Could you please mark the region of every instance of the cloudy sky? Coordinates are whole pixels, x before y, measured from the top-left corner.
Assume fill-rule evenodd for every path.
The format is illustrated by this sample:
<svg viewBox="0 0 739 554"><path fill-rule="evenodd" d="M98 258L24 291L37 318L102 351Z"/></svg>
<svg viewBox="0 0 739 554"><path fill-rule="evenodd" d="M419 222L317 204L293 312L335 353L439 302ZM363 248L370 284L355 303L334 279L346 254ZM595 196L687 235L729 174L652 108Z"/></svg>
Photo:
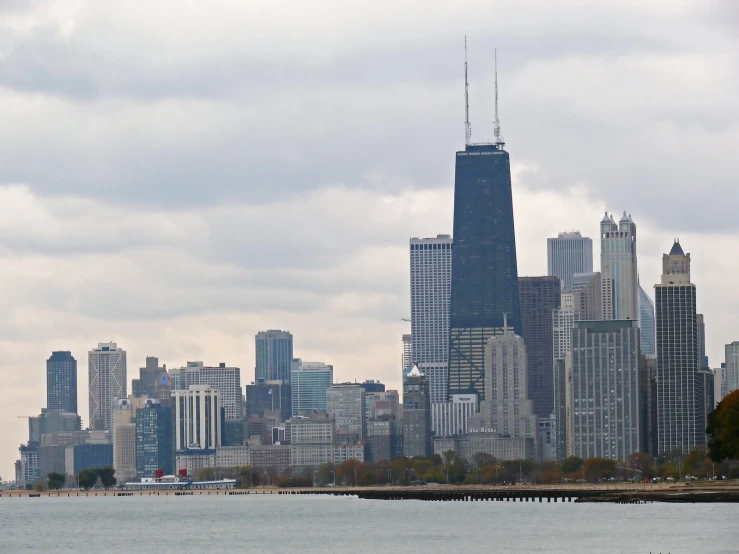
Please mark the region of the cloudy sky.
<svg viewBox="0 0 739 554"><path fill-rule="evenodd" d="M338 380L376 378L397 387L402 333L408 330L408 237L451 233L454 152L463 146L463 36L468 34L473 140L492 138L493 47L498 47L503 132L511 155L520 275L546 274L546 237L571 228L596 237L603 211L629 211L638 225L640 281L649 290L659 277L662 256L676 236L693 258L693 277L708 327L708 351L713 366L723 360L723 344L739 338L737 181L739 173L739 10L733 1L668 0L620 1L377 0L370 2L263 0L206 2L161 0L115 2L0 0L0 312L0 475L12 479L12 462L27 431L22 415L35 415L45 403L45 361L52 350L71 350L80 362L80 412L87 423L86 352L98 342L113 340L128 351L130 378L151 354L173 367L191 360L239 365L244 383L253 379L255 332L273 327L294 332L296 356L333 363Z"/></svg>

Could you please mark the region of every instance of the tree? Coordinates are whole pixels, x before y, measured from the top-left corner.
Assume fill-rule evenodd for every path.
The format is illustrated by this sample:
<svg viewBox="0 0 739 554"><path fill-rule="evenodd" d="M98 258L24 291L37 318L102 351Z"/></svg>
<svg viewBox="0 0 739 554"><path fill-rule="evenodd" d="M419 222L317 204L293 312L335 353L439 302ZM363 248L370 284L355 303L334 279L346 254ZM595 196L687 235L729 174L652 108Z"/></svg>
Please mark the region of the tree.
<svg viewBox="0 0 739 554"><path fill-rule="evenodd" d="M43 491L45 488L43 481L40 481L35 484L34 489L36 491Z"/></svg>
<svg viewBox="0 0 739 554"><path fill-rule="evenodd" d="M739 459L739 388L722 399L714 411L709 414L706 432L710 437L708 444L710 458L715 462L720 463L728 459L732 460Z"/></svg>
<svg viewBox="0 0 739 554"><path fill-rule="evenodd" d="M497 462L496 458L490 454L481 452L477 452L472 458L474 467L481 468L487 465L495 465Z"/></svg>
<svg viewBox="0 0 739 554"><path fill-rule="evenodd" d="M216 475L215 468L205 467L200 470L197 475L197 480L202 481L210 481L215 480Z"/></svg>
<svg viewBox="0 0 739 554"><path fill-rule="evenodd" d="M350 459L339 464L336 470L336 475L337 481L343 482L344 484L356 486L358 477L357 473L359 468L360 463L356 460Z"/></svg>
<svg viewBox="0 0 739 554"><path fill-rule="evenodd" d="M51 490L57 490L61 489L64 485L67 477L63 474L55 472L50 472L47 477L48 479L48 488Z"/></svg>
<svg viewBox="0 0 739 554"><path fill-rule="evenodd" d="M106 489L116 486L117 480L114 476L115 470L111 467L107 467L97 468L97 474L101 482L102 486Z"/></svg>
<svg viewBox="0 0 739 554"><path fill-rule="evenodd" d="M583 466L583 462L582 458L575 456L570 456L560 462L560 470L565 474L571 474L575 472L580 471Z"/></svg>
<svg viewBox="0 0 739 554"><path fill-rule="evenodd" d="M603 458L588 458L585 462L584 470L586 475L589 480L596 481L606 478L615 477L616 469L616 464L615 460Z"/></svg>
<svg viewBox="0 0 739 554"><path fill-rule="evenodd" d="M78 482L81 489L88 490L96 484L98 477L97 471L93 469L82 469L78 474Z"/></svg>
<svg viewBox="0 0 739 554"><path fill-rule="evenodd" d="M324 486L335 482L335 476L336 466L331 463L319 465L315 475L317 483Z"/></svg>

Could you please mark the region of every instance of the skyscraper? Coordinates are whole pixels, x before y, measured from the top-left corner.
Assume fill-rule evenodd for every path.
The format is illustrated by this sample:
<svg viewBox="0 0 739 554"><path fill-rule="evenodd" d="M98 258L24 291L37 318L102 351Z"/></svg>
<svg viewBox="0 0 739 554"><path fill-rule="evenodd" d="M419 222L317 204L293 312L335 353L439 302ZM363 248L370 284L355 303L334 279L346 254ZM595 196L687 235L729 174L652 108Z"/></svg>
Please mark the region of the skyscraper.
<svg viewBox="0 0 739 554"><path fill-rule="evenodd" d="M475 392L482 401L485 393L485 347L490 337L503 333L503 319L505 313L514 332L521 333L517 264L509 155L504 148L497 108L497 73L496 69L495 142L476 144L470 143L469 111L467 107L465 151L456 152L452 266L452 278L450 304L449 375L448 395Z"/></svg>
<svg viewBox="0 0 739 554"><path fill-rule="evenodd" d="M725 345L725 362L723 368L720 392L720 398L716 399L719 401L730 393L739 388L739 341L734 341L729 344Z"/></svg>
<svg viewBox="0 0 739 554"><path fill-rule="evenodd" d="M221 444L221 425L219 391L205 385L190 385L187 390L176 390L172 392L175 402L175 436L176 440L175 445L177 451L190 450L212 450L214 456L216 447Z"/></svg>
<svg viewBox="0 0 739 554"><path fill-rule="evenodd" d="M118 347L116 343L99 343L98 347L88 352L89 386L89 425L91 429L100 430L112 430L112 407L114 398L127 398L127 383L126 352Z"/></svg>
<svg viewBox="0 0 739 554"><path fill-rule="evenodd" d="M304 362L300 359L292 360L291 391L292 416L308 415L314 411L326 411L326 392L333 383L333 366L319 362Z"/></svg>
<svg viewBox="0 0 739 554"><path fill-rule="evenodd" d="M153 476L157 470L162 470L166 476L174 473L175 466L172 424L173 420L170 408L162 406L158 400L147 399L146 404L136 412L135 426L136 432L136 476L140 478Z"/></svg>
<svg viewBox="0 0 739 554"><path fill-rule="evenodd" d="M146 356L145 367L140 368L140 378L132 380L132 392L133 396L146 396L150 398L157 398L157 390L158 386L161 381L163 374L166 374L166 367L160 367L158 357Z"/></svg>
<svg viewBox="0 0 739 554"><path fill-rule="evenodd" d="M207 385L214 389L219 391L219 400L225 411L226 418L230 420L240 420L243 416L243 402L242 389L240 383L240 368L227 366L224 362L216 366L205 366L202 361L187 362L187 365L181 368L172 369L170 373L173 389L186 390L192 385Z"/></svg>
<svg viewBox="0 0 739 554"><path fill-rule="evenodd" d="M636 241L636 226L630 216L625 211L618 224L607 213L601 221L601 276L603 288L603 319L638 320L638 283Z"/></svg>
<svg viewBox="0 0 739 554"><path fill-rule="evenodd" d="M326 411L335 420L335 428L337 435L350 435L354 437L355 442L363 440L365 436L366 421L365 400L365 391L360 384L352 383L334 384L326 390Z"/></svg>
<svg viewBox="0 0 739 554"><path fill-rule="evenodd" d="M611 321L576 321L572 333L571 375L572 383L571 440L573 451L569 454L584 458L598 457L626 461L631 454L640 450L642 409L640 393L639 350L639 331L637 320L615 320Z"/></svg>
<svg viewBox="0 0 739 554"><path fill-rule="evenodd" d="M255 340L256 361L255 378L256 383L281 380L286 383L290 383L291 362L293 358L293 337L290 332L279 330L268 330L257 333Z"/></svg>
<svg viewBox="0 0 739 554"><path fill-rule="evenodd" d="M653 302L641 286L639 286L639 322L641 342L641 350L643 354L655 355L655 311Z"/></svg>
<svg viewBox="0 0 739 554"><path fill-rule="evenodd" d="M533 402L534 413L540 418L548 417L553 411L553 311L560 308L561 287L559 277L552 276L519 278L519 286L522 336L525 344L528 372L527 382L528 382L527 398Z"/></svg>
<svg viewBox="0 0 739 554"><path fill-rule="evenodd" d="M578 273L591 273L593 269L592 239L581 236L579 231L559 233L557 238L547 238L548 275L559 277L563 290L568 290L572 289L573 276Z"/></svg>
<svg viewBox="0 0 739 554"><path fill-rule="evenodd" d="M428 457L431 452L431 406L427 381L424 376L415 365L404 381L403 390L403 454L407 457Z"/></svg>
<svg viewBox="0 0 739 554"><path fill-rule="evenodd" d="M680 245L676 240L669 254L663 255L663 272L660 284L655 285L656 313L657 393L658 415L658 454L667 453L676 448L687 454L694 446L705 443L704 429L699 427L699 399L696 394L698 365L698 335L696 305L696 286L690 282L690 255L685 255Z"/></svg>
<svg viewBox="0 0 739 554"><path fill-rule="evenodd" d="M77 400L77 362L69 351L57 351L52 353L47 362L47 409L72 413L76 414L78 409Z"/></svg>
<svg viewBox="0 0 739 554"><path fill-rule="evenodd" d="M411 370L413 365L412 354L412 334L403 334L401 338L402 342L403 351L402 352L402 373L404 379L407 374Z"/></svg>
<svg viewBox="0 0 739 554"><path fill-rule="evenodd" d="M603 319L602 299L603 293L603 289L601 275L599 272L592 273L576 274L573 277L573 282L571 291L573 295L572 299L575 318L577 320L598 320ZM610 298L610 291L607 296Z"/></svg>

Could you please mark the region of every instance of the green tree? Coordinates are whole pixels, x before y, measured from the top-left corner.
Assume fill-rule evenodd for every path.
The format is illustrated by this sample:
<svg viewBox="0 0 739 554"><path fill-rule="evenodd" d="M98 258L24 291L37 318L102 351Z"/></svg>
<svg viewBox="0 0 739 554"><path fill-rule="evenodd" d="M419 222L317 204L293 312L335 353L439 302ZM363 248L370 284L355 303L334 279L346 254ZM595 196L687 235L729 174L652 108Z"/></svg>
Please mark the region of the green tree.
<svg viewBox="0 0 739 554"><path fill-rule="evenodd" d="M481 468L487 465L495 465L497 462L496 458L488 453L478 452L472 457L473 465L478 468Z"/></svg>
<svg viewBox="0 0 739 554"><path fill-rule="evenodd" d="M44 481L40 481L35 484L34 489L36 491L41 491L45 490L45 486L43 482Z"/></svg>
<svg viewBox="0 0 739 554"><path fill-rule="evenodd" d="M97 483L98 477L97 471L93 469L82 469L78 474L78 482L81 489L88 490L93 487Z"/></svg>
<svg viewBox="0 0 739 554"><path fill-rule="evenodd" d="M582 458L575 456L570 456L560 462L560 469L563 474L571 474L575 472L580 471L583 466L583 462Z"/></svg>
<svg viewBox="0 0 739 554"><path fill-rule="evenodd" d="M587 479L595 482L601 479L615 477L616 469L616 464L615 460L603 458L588 458L585 462L584 470Z"/></svg>
<svg viewBox="0 0 739 554"><path fill-rule="evenodd" d="M63 474L55 472L50 472L47 477L48 481L48 488L51 490L57 490L61 489L64 485L67 477Z"/></svg>
<svg viewBox="0 0 739 554"><path fill-rule="evenodd" d="M97 468L97 474L103 487L106 489L116 486L117 480L114 475L114 469L108 466L108 467Z"/></svg>
<svg viewBox="0 0 739 554"><path fill-rule="evenodd" d="M323 486L335 483L335 478L336 466L331 463L326 463L328 464L323 464L318 467L315 475L317 483Z"/></svg>
<svg viewBox="0 0 739 554"><path fill-rule="evenodd" d="M205 467L200 470L195 478L199 481L210 481L215 480L216 476L215 468Z"/></svg>
<svg viewBox="0 0 739 554"><path fill-rule="evenodd" d="M722 399L714 411L709 414L706 432L710 435L708 445L710 458L716 463L720 463L727 459L732 460L739 459L739 388Z"/></svg>

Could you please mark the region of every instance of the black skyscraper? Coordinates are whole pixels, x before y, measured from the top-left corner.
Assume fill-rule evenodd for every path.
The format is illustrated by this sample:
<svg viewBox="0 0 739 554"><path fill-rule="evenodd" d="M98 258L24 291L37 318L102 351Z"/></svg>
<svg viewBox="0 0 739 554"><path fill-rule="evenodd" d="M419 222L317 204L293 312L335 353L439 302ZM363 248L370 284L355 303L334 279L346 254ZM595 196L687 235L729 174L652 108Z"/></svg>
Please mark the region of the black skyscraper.
<svg viewBox="0 0 739 554"><path fill-rule="evenodd" d="M77 362L70 352L66 351L58 351L53 353L47 361L47 407L49 410L69 412L76 414L78 410L77 399Z"/></svg>

